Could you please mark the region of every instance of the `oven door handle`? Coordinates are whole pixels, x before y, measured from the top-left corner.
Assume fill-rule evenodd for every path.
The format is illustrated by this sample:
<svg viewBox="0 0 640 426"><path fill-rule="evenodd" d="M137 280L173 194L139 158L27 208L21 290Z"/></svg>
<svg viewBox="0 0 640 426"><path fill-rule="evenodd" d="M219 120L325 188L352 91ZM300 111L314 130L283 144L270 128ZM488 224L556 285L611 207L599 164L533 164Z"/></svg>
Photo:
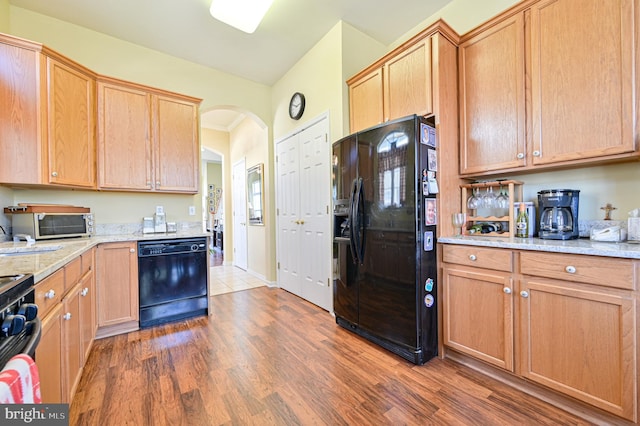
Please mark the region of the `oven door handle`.
<svg viewBox="0 0 640 426"><path fill-rule="evenodd" d="M26 345L21 352L27 354L33 358L34 358L35 352L40 340L42 331L41 328L41 319L36 317L34 320L30 321L31 331L29 340Z"/></svg>

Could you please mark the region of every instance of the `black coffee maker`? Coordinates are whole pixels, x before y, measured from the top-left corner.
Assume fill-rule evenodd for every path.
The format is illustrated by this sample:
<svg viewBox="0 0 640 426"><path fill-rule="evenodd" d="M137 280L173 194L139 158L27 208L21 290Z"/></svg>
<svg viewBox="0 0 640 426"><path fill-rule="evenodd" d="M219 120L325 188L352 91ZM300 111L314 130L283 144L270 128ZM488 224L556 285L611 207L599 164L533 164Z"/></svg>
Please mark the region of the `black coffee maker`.
<svg viewBox="0 0 640 426"><path fill-rule="evenodd" d="M539 233L539 238L546 239L553 239L562 240L575 239L579 237L578 218L579 194L580 190L562 189L554 189L550 190L543 190L538 192L538 204L540 212Z"/></svg>

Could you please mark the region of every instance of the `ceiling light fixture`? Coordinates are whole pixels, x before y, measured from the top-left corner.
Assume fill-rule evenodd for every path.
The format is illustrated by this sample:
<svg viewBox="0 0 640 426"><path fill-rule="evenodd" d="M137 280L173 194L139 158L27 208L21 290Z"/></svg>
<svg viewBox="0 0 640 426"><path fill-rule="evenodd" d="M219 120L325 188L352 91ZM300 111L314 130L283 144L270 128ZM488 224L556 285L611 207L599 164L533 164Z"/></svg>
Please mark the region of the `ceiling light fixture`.
<svg viewBox="0 0 640 426"><path fill-rule="evenodd" d="M273 2L273 0L213 0L210 8L210 12L213 17L225 23L249 34L253 33L256 29Z"/></svg>

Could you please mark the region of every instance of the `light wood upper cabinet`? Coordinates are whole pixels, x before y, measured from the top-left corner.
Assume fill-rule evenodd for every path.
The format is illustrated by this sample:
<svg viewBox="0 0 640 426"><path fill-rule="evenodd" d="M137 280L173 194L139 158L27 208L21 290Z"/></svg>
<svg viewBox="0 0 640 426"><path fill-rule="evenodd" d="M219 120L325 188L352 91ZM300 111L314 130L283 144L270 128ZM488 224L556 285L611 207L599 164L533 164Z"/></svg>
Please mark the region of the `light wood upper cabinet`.
<svg viewBox="0 0 640 426"><path fill-rule="evenodd" d="M96 181L95 148L95 78L79 69L52 58L47 58L48 106L47 141L48 166L47 173L49 183L81 187L95 187Z"/></svg>
<svg viewBox="0 0 640 426"><path fill-rule="evenodd" d="M636 151L634 121L634 48L636 37L634 27L634 0L612 0L605 2L597 0L554 0L535 3L531 9L531 71L533 150L533 164L539 165L619 155Z"/></svg>
<svg viewBox="0 0 640 426"><path fill-rule="evenodd" d="M383 69L379 67L360 77L349 85L350 113L350 128L352 132L365 129L383 122L384 118L383 103Z"/></svg>
<svg viewBox="0 0 640 426"><path fill-rule="evenodd" d="M142 86L113 79L100 77L98 83L98 126L99 188L106 190L155 191L164 192L183 192L194 193L198 192L199 173L199 144L198 107L200 100L167 93Z"/></svg>
<svg viewBox="0 0 640 426"><path fill-rule="evenodd" d="M391 53L347 81L349 87L350 105L350 131L355 132L391 120L413 114L426 115L433 112L431 65L432 56L431 45L431 37L425 36L416 40L412 40Z"/></svg>
<svg viewBox="0 0 640 426"><path fill-rule="evenodd" d="M98 79L98 185L100 189L131 190L152 190L151 135L151 96L149 92L122 83L111 81L104 81Z"/></svg>
<svg viewBox="0 0 640 426"><path fill-rule="evenodd" d="M198 192L199 172L199 133L198 104L166 95L159 95L154 97L154 114L153 118L154 140L154 155L155 187L156 191L179 192Z"/></svg>
<svg viewBox="0 0 640 426"><path fill-rule="evenodd" d="M525 144L525 86L524 13L519 13L459 45L459 85L461 99L460 108L460 173L476 173L520 167L526 165Z"/></svg>
<svg viewBox="0 0 640 426"><path fill-rule="evenodd" d="M475 176L505 172L514 172L634 159L640 154L636 140L637 134L638 110L635 106L638 88L637 59L633 41L638 39L638 0L613 0L609 2L594 0L544 0L524 2L463 37L459 52L460 116L460 171L462 175Z"/></svg>
<svg viewBox="0 0 640 426"><path fill-rule="evenodd" d="M385 122L391 120L413 114L424 115L432 112L431 46L431 38L426 38L405 49L386 61L384 68L385 94L384 101Z"/></svg>
<svg viewBox="0 0 640 426"><path fill-rule="evenodd" d="M39 44L0 34L0 117L0 153L4 162L0 175L0 182L12 184L47 185L94 188L96 184L95 145L95 75L87 69Z"/></svg>

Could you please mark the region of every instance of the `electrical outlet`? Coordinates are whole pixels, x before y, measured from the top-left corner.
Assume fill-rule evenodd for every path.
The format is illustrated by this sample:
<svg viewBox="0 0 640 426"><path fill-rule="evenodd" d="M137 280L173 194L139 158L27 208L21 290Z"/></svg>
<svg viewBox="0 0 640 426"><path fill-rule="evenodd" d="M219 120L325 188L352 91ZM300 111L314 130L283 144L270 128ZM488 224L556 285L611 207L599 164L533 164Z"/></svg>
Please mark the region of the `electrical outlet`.
<svg viewBox="0 0 640 426"><path fill-rule="evenodd" d="M197 213L196 212L195 206L189 206L189 215L193 216Z"/></svg>

